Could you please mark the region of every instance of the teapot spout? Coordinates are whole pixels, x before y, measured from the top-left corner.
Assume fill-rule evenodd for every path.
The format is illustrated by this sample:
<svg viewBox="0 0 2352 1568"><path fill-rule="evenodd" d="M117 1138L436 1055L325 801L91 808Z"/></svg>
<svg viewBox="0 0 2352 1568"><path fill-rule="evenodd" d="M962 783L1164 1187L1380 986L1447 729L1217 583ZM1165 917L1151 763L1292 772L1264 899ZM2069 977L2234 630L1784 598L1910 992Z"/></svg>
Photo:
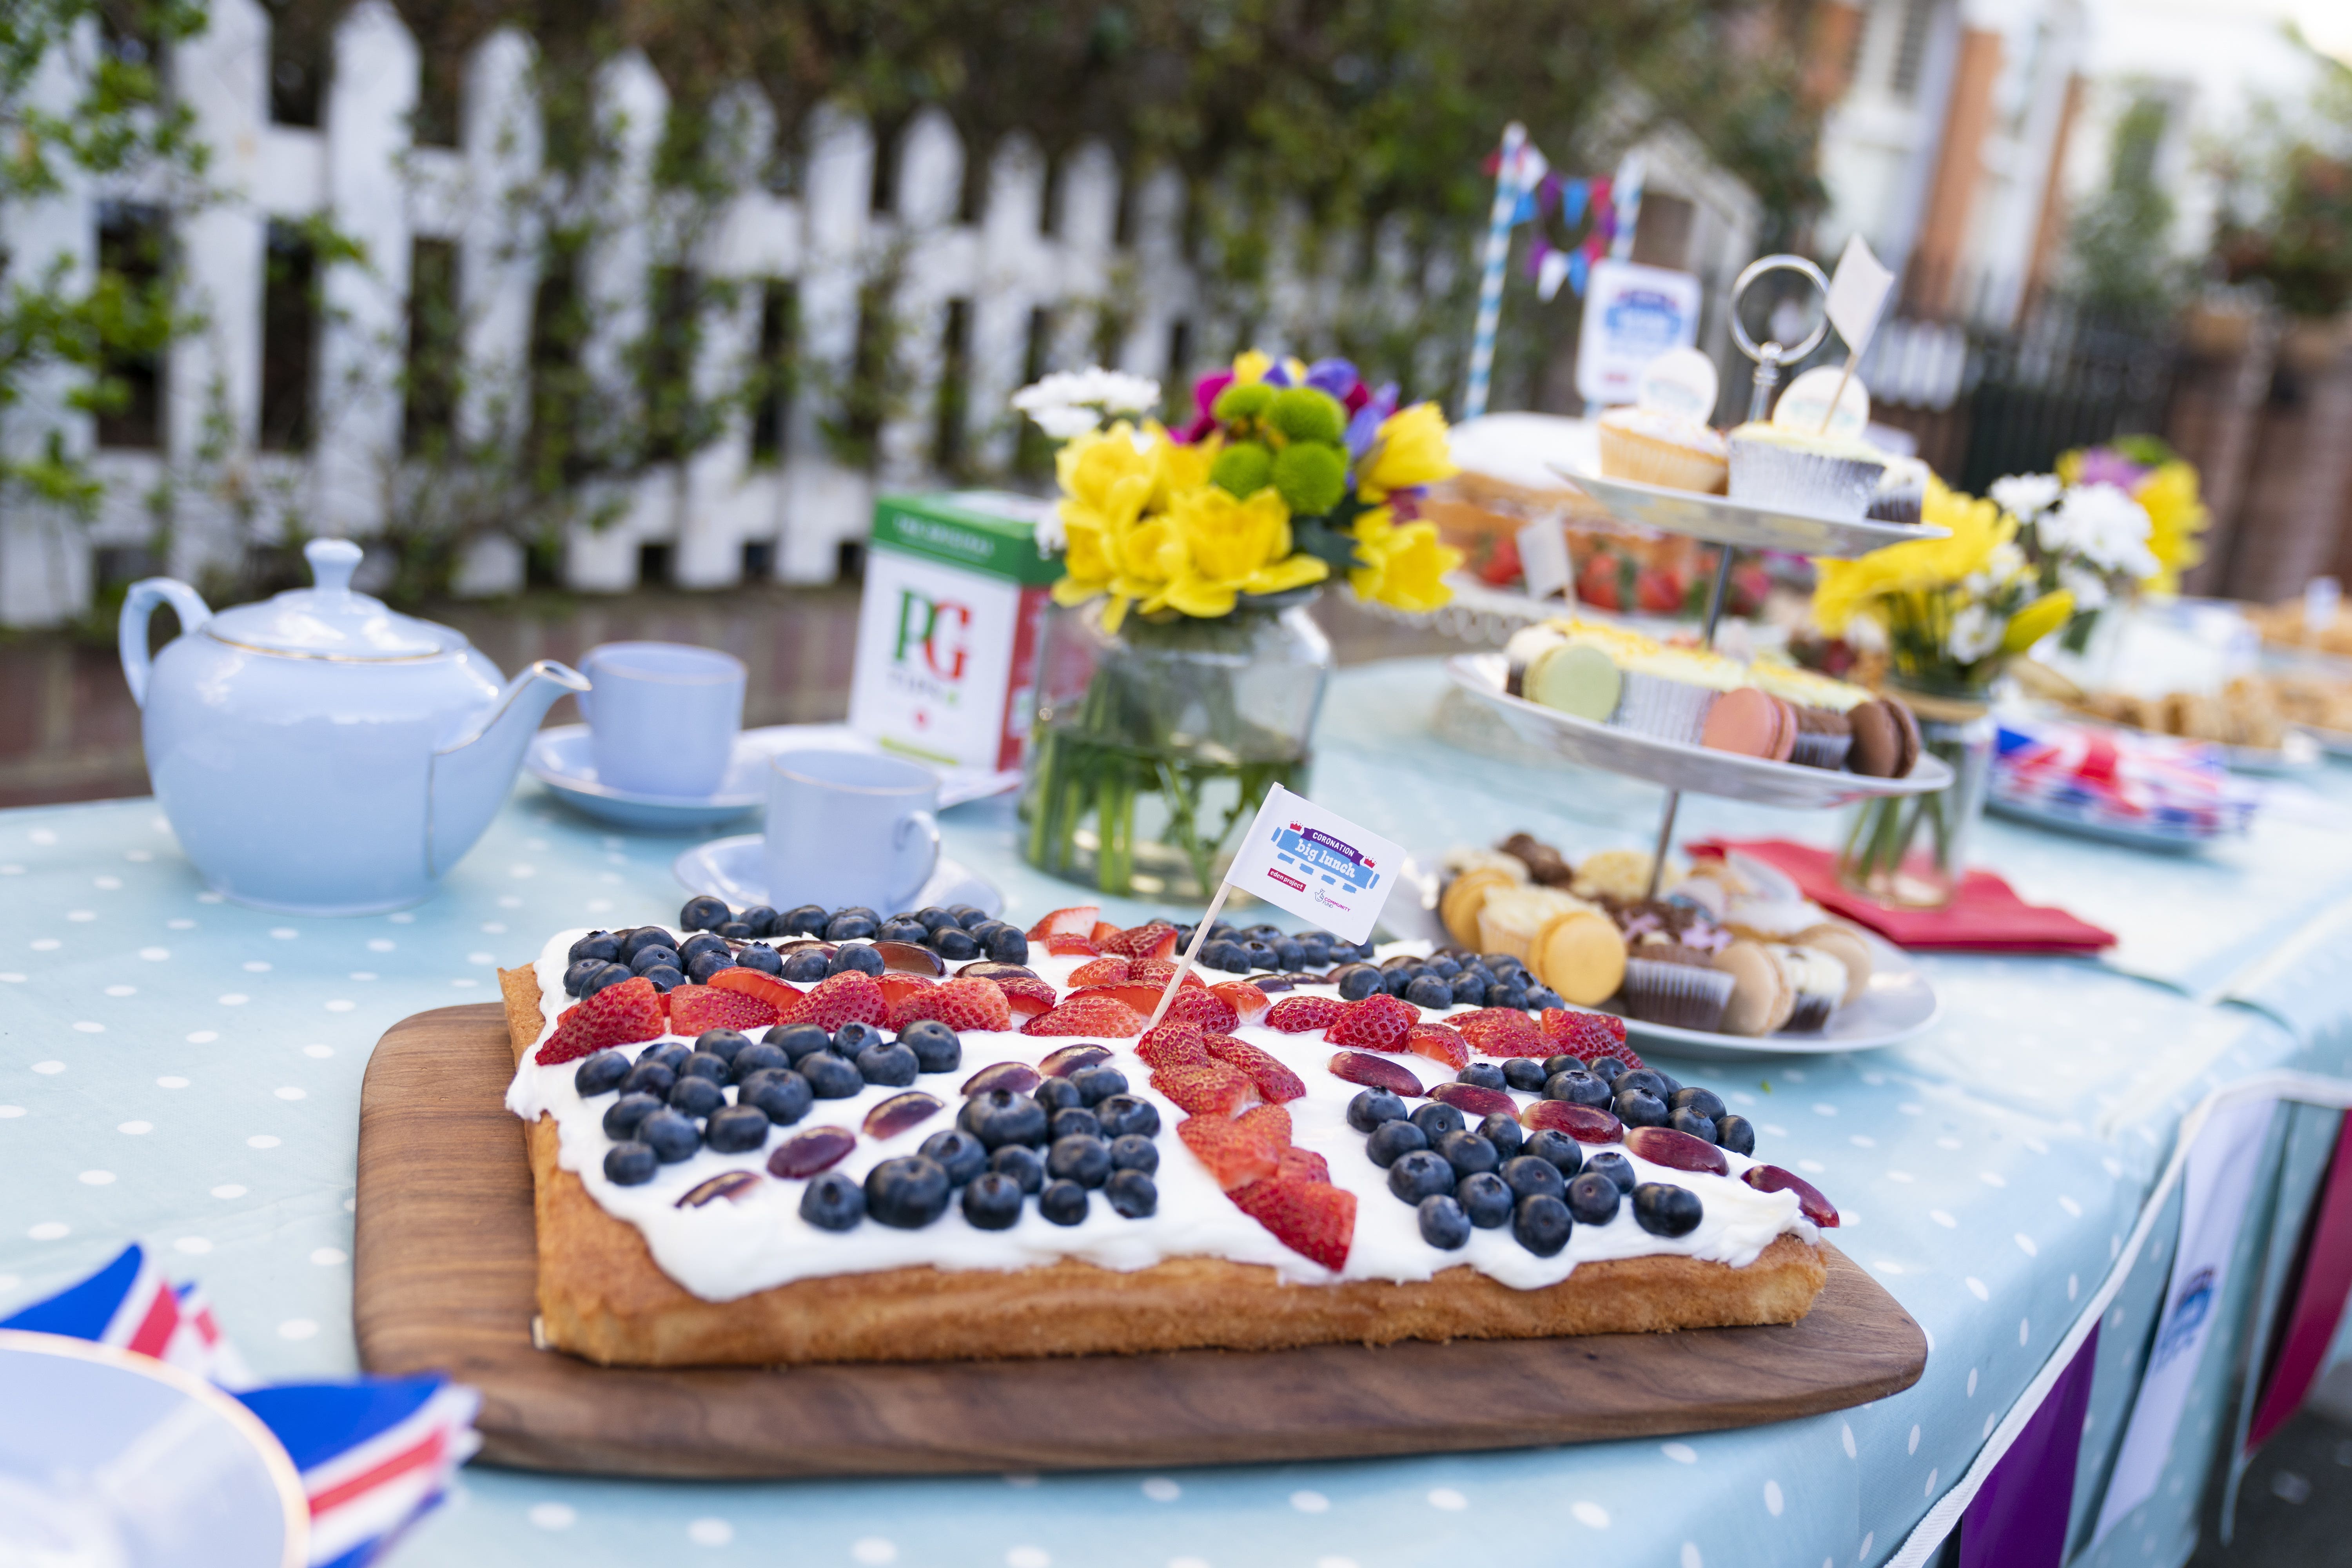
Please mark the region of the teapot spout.
<svg viewBox="0 0 2352 1568"><path fill-rule="evenodd" d="M590 680L567 666L551 660L538 660L507 685L479 728L468 736L433 755L427 850L432 876L441 876L475 844L506 798L528 745L548 708L564 694L588 691Z"/></svg>

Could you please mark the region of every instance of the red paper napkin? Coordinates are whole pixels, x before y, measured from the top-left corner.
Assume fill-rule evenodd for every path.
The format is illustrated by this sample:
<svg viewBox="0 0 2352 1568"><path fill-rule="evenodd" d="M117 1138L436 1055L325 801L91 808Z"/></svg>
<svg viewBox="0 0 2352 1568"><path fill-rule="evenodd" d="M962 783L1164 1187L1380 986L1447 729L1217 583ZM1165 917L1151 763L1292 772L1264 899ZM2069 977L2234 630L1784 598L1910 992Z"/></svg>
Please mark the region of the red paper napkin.
<svg viewBox="0 0 2352 1568"><path fill-rule="evenodd" d="M2117 936L2058 909L2027 904L2000 877L1981 868L1966 872L1958 898L1946 908L1935 910L1891 909L1847 889L1838 880L1835 852L1780 839L1697 841L1685 846L1688 854L1718 856L1735 850L1771 865L1794 879L1806 896L1835 914L1864 927L1903 948L1990 952L2087 955L2116 944Z"/></svg>

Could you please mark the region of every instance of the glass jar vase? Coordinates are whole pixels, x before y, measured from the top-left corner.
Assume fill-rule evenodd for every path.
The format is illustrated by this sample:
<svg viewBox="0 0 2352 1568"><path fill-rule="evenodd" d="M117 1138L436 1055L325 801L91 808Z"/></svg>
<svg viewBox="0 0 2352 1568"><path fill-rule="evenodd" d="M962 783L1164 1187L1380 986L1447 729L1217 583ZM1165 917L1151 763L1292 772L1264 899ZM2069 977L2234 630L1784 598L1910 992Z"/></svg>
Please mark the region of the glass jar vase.
<svg viewBox="0 0 2352 1568"><path fill-rule="evenodd" d="M1891 908L1939 909L1948 906L1959 891L1975 831L1984 814L1998 731L1984 690L1932 691L1890 683L1888 695L1909 706L1919 725L1922 756L1937 756L1950 768L1954 780L1946 789L1928 794L1864 801L1856 809L1838 865L1843 885Z"/></svg>
<svg viewBox="0 0 2352 1568"><path fill-rule="evenodd" d="M1022 805L1024 858L1039 868L1112 894L1204 901L1223 876L1234 841L1274 783L1304 793L1311 735L1332 666L1330 644L1307 610L1316 589L1244 603L1218 619L1129 615L1115 633L1103 627L1104 600L1049 611L1040 649L1037 706Z"/></svg>

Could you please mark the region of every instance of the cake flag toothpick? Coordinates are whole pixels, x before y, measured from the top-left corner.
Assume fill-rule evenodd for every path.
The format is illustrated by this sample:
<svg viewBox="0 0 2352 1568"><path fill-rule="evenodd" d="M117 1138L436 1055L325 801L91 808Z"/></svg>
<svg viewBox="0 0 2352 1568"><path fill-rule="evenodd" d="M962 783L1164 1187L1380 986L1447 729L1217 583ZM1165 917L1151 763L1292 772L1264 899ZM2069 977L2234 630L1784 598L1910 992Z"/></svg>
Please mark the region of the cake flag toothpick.
<svg viewBox="0 0 2352 1568"><path fill-rule="evenodd" d="M1824 435L1875 329L1895 276L1880 262L1861 235L1850 237L1833 274L1824 307L1830 320L1850 349L1835 391L1825 406L1818 433Z"/></svg>
<svg viewBox="0 0 2352 1568"><path fill-rule="evenodd" d="M1401 870L1404 853L1396 845L1276 784L1271 786L1207 910L1203 912L1147 1026L1157 1026L1191 967L1231 891L1239 889L1354 943L1368 939Z"/></svg>

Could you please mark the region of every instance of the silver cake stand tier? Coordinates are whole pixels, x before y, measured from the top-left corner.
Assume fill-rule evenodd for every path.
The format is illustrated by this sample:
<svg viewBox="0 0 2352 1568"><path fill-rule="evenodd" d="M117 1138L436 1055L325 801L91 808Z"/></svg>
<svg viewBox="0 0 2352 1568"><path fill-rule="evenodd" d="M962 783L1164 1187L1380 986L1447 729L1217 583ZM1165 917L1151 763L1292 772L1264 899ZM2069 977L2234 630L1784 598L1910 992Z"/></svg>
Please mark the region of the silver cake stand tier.
<svg viewBox="0 0 2352 1568"><path fill-rule="evenodd" d="M1602 505L1616 520L1729 547L1780 551L1819 557L1847 558L1892 544L1948 536L1948 530L1938 525L1898 523L1870 519L1847 520L1612 478L1554 465L1552 469Z"/></svg>

